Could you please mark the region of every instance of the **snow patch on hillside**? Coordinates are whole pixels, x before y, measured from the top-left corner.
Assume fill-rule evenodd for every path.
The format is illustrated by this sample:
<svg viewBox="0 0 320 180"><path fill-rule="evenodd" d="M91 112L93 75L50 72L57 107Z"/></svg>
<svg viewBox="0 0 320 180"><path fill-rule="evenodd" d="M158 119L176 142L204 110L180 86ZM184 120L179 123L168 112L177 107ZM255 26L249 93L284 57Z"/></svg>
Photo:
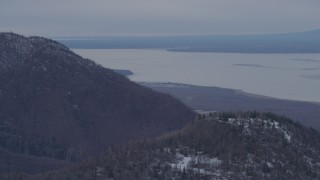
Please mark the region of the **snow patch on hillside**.
<svg viewBox="0 0 320 180"><path fill-rule="evenodd" d="M178 152L175 155L175 162L169 164L173 169L177 169L181 171L185 171L190 170L194 171L199 172L202 174L219 175L220 173L216 171L219 166L224 162L215 157L213 158L208 157L207 155L203 155L198 153L188 155L184 155Z"/></svg>

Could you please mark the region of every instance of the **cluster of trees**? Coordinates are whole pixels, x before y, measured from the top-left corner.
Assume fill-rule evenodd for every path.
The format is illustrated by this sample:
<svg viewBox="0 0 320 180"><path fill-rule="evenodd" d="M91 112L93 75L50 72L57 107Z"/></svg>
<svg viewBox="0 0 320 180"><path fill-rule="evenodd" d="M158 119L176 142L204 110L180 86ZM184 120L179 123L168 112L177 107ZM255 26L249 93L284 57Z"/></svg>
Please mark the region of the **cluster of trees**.
<svg viewBox="0 0 320 180"><path fill-rule="evenodd" d="M8 128L4 125L0 125L0 147L9 151L21 154L39 156L44 157L48 157L58 159L66 159L67 152L66 147L63 146L57 142L55 138L50 138L50 139L39 136L31 135L26 135L20 134L16 131L10 128Z"/></svg>

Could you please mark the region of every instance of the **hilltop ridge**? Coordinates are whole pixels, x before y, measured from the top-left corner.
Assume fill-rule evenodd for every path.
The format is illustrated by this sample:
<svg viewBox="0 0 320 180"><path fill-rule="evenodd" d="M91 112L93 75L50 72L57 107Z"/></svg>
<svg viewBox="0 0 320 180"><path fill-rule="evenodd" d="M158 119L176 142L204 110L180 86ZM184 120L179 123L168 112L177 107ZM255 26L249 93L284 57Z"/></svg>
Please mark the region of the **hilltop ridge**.
<svg viewBox="0 0 320 180"><path fill-rule="evenodd" d="M115 179L225 179L316 179L320 178L320 135L318 131L306 127L285 117L270 113L248 112L210 113L206 115L199 115L198 119L180 130L155 138L124 144L124 145L112 148L104 155L89 162L85 162L76 167L31 177L35 179L41 179L46 178L51 180L58 179L106 179L110 178Z"/></svg>

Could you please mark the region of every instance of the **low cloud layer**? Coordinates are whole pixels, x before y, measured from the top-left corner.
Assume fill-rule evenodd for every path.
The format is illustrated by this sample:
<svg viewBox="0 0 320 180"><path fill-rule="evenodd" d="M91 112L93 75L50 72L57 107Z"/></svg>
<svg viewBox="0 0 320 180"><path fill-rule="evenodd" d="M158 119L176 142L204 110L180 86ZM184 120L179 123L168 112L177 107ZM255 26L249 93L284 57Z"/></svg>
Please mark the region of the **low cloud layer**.
<svg viewBox="0 0 320 180"><path fill-rule="evenodd" d="M12 31L28 35L64 36L75 35L87 35L91 36L112 35L163 35L186 34L239 34L301 31L320 28L320 1L318 0L206 0L99 0L58 0L54 1L48 0L0 0L0 31Z"/></svg>

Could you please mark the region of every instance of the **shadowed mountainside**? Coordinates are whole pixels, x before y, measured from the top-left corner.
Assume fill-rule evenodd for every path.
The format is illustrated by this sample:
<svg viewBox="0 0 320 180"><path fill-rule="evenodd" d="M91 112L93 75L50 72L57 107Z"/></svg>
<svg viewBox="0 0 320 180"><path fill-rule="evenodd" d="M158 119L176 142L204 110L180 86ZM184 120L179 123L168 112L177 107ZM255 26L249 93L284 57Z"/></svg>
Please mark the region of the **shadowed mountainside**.
<svg viewBox="0 0 320 180"><path fill-rule="evenodd" d="M38 37L25 37L12 33L0 33L0 148L19 154L37 156L70 161L76 161L105 150L109 146L137 138L155 136L181 127L195 118L194 112L169 95L155 92L132 82L125 77L101 66L88 59L84 59L71 51L63 45L49 39Z"/></svg>

